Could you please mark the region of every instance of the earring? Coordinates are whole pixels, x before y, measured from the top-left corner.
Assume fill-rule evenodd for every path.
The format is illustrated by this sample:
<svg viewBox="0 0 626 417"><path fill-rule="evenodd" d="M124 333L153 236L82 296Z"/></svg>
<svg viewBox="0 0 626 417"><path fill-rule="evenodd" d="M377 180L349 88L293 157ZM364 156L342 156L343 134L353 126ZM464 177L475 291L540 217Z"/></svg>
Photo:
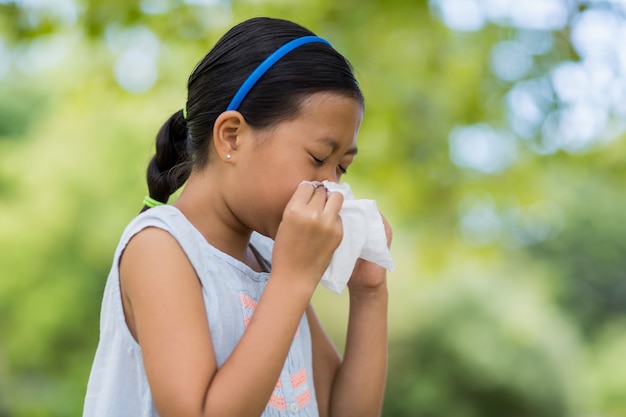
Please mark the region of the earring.
<svg viewBox="0 0 626 417"><path fill-rule="evenodd" d="M231 154L227 154L226 157L226 159L230 160L232 158Z"/></svg>

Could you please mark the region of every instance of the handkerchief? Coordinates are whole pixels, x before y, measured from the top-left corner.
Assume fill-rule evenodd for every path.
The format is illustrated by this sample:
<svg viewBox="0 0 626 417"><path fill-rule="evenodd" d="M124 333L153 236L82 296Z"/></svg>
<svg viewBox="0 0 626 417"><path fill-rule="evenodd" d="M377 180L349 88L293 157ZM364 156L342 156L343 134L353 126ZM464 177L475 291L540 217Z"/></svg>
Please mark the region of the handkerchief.
<svg viewBox="0 0 626 417"><path fill-rule="evenodd" d="M395 268L388 247L382 217L374 200L360 199L355 199L348 183L336 183L325 181L321 182L329 192L339 192L343 194L345 200L339 213L342 219L343 229L343 238L321 280L323 286L337 293L341 293L351 276L358 258L375 263L391 271ZM318 185L318 182L313 182L312 185Z"/></svg>

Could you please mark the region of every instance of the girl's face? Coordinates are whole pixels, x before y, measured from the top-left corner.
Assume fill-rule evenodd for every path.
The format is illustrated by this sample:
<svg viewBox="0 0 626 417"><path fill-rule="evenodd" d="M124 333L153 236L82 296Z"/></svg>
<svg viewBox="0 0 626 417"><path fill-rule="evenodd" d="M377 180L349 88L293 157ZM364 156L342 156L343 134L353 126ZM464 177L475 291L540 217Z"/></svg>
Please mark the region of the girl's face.
<svg viewBox="0 0 626 417"><path fill-rule="evenodd" d="M237 166L238 190L232 190L231 209L236 210L235 215L250 228L270 237L274 238L281 220L284 209L299 184L303 181L327 181L338 182L353 161L357 152L356 141L358 132L363 116L363 108L358 100L335 93L315 93L305 99L301 105L299 117L282 122L268 129L251 134L253 145L240 147Z"/></svg>

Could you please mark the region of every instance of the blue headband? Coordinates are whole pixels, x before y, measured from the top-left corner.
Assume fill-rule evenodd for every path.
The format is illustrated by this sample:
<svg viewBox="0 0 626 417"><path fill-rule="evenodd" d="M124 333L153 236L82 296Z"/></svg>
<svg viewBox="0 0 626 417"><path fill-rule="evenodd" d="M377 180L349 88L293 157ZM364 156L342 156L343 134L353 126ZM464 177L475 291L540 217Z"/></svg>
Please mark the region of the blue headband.
<svg viewBox="0 0 626 417"><path fill-rule="evenodd" d="M303 37L297 38L287 43L275 51L260 64L248 77L241 86L231 101L226 110L237 110L246 96L258 81L273 65L291 51L305 44L320 42L332 47L328 41L316 36L305 36Z"/></svg>

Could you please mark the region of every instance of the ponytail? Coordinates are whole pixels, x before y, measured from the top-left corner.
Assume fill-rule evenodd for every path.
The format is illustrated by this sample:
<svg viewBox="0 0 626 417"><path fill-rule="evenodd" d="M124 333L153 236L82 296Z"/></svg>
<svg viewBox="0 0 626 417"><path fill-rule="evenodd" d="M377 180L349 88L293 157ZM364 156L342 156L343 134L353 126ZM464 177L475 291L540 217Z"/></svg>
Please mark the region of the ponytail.
<svg viewBox="0 0 626 417"><path fill-rule="evenodd" d="M171 195L183 185L190 175L191 169L191 163L188 157L186 147L188 131L182 109L172 115L159 130L156 139L156 152L148 164L147 173L147 182L150 198L161 203L166 203ZM145 204L141 212L146 210L150 207Z"/></svg>

